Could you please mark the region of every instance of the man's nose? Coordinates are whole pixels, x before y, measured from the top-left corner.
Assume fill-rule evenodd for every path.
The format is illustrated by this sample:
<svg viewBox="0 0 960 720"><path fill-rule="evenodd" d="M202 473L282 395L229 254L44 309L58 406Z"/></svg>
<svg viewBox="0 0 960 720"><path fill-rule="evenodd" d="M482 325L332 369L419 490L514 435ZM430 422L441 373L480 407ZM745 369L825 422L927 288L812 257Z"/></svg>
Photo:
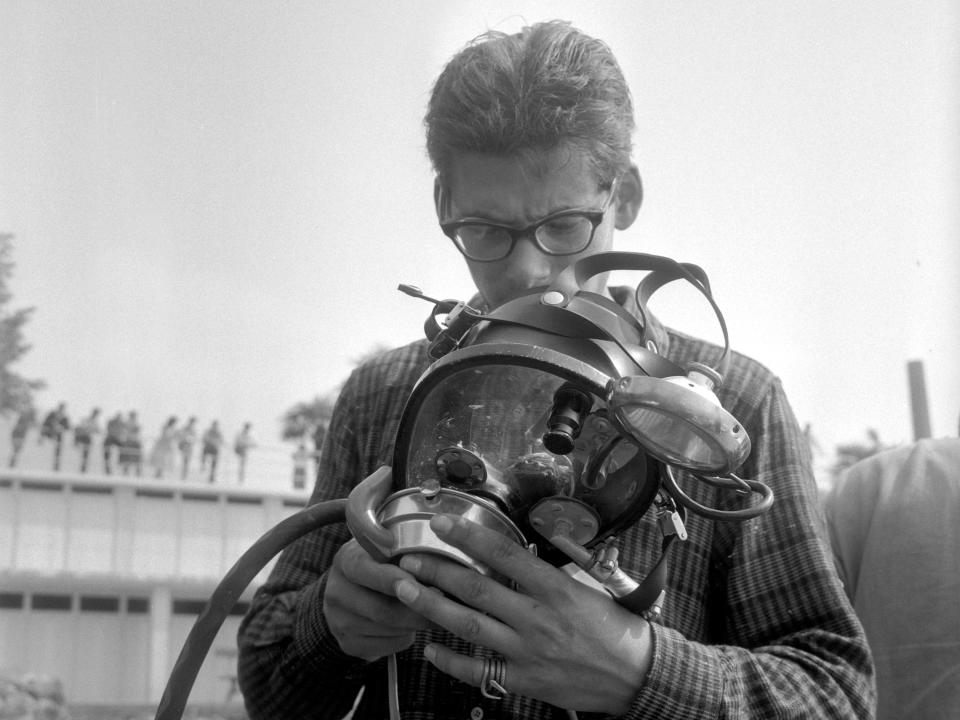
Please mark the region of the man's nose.
<svg viewBox="0 0 960 720"><path fill-rule="evenodd" d="M513 251L510 257L510 275L516 278L523 278L527 280L527 287L548 284L552 279L558 258L547 254L540 249L536 243L533 232L529 232L517 238Z"/></svg>

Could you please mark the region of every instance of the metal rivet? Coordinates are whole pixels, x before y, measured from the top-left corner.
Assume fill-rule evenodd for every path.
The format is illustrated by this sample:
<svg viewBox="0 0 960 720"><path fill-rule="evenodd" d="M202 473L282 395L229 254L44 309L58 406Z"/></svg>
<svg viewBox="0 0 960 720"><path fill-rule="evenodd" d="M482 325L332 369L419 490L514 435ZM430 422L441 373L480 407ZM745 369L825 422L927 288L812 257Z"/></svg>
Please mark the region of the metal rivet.
<svg viewBox="0 0 960 720"><path fill-rule="evenodd" d="M543 294L541 300L543 304L550 305L561 305L565 300L564 294L558 291L550 291Z"/></svg>

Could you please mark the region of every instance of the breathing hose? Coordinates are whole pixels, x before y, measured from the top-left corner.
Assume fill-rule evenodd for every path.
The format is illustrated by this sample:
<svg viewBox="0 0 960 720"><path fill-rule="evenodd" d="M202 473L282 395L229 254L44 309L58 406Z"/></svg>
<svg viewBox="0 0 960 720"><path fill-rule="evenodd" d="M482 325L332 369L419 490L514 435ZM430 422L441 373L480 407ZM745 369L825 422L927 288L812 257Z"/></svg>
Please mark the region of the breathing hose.
<svg viewBox="0 0 960 720"><path fill-rule="evenodd" d="M155 714L155 720L181 720L189 696L203 662L220 628L246 588L266 565L289 544L310 532L330 524L345 521L348 499L334 499L311 505L285 519L262 535L234 564L217 586L192 627L174 665ZM760 504L756 507L739 511L719 511L699 505L680 490L669 466L665 466L665 487L685 506L694 512L710 518L724 520L746 520L767 510L774 500L772 491L761 483L741 479L727 480L712 478L711 484L744 491L743 487L762 496ZM396 658L391 655L389 668L394 688L396 681ZM391 695L391 718L398 717L397 698ZM569 718L577 716L568 711Z"/></svg>
<svg viewBox="0 0 960 720"><path fill-rule="evenodd" d="M222 624L246 588L269 561L291 543L309 532L324 526L345 520L346 499L335 499L311 505L285 519L262 535L234 564L218 585L195 622L174 665L155 715L155 720L180 720L200 668Z"/></svg>

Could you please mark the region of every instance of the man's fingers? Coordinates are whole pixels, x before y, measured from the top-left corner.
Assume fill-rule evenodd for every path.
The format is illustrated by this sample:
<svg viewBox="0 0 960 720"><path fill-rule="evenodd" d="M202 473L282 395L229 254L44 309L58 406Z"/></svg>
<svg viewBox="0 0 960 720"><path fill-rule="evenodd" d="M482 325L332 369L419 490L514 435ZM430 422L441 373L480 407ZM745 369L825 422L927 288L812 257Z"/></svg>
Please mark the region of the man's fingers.
<svg viewBox="0 0 960 720"><path fill-rule="evenodd" d="M488 565L496 571L513 580L529 594L535 595L537 590L549 587L552 567L539 560L525 548L502 534L454 515L439 514L430 519L430 527L442 540L455 546L471 557Z"/></svg>
<svg viewBox="0 0 960 720"><path fill-rule="evenodd" d="M334 617L335 623L346 631L360 635L388 636L393 635L404 635L419 630L426 629L429 625L428 621L403 605L396 598L360 587L354 591L345 593L338 592L337 581L332 577L328 582L328 590L323 599L323 608L326 615Z"/></svg>
<svg viewBox="0 0 960 720"><path fill-rule="evenodd" d="M411 554L401 558L401 567L416 577L421 583L441 590L470 606L493 616L514 628L529 622L529 614L536 603L530 597L520 594L497 581L459 563L430 554Z"/></svg>
<svg viewBox="0 0 960 720"><path fill-rule="evenodd" d="M442 645L436 644L429 644L424 651L424 657L439 670L463 682L493 693L501 697L506 693L512 692L518 692L519 679L514 676L514 670L505 659L500 658L501 665L496 673L497 677L485 677L484 673L486 660L480 658L467 656L457 653ZM494 679L499 687L488 682ZM483 687L484 680L488 681L487 687Z"/></svg>
<svg viewBox="0 0 960 720"><path fill-rule="evenodd" d="M338 552L334 559L334 567L353 583L363 586L389 596L394 596L394 586L397 581L410 575L395 564L379 563L370 556L355 539L350 539Z"/></svg>
<svg viewBox="0 0 960 720"><path fill-rule="evenodd" d="M496 649L504 653L512 647L516 636L512 629L495 619L479 611L449 599L436 589L427 587L412 579L398 581L395 588L396 597L412 611L470 643Z"/></svg>
<svg viewBox="0 0 960 720"><path fill-rule="evenodd" d="M463 682L477 687L481 685L483 670L483 660L459 654L442 645L432 644L425 648L425 657L439 670Z"/></svg>
<svg viewBox="0 0 960 720"><path fill-rule="evenodd" d="M376 563L355 540L351 540L338 551L327 580L327 587L324 596L324 611L336 614L342 626L360 634L381 634L385 627L403 633L428 628L428 621L410 610L395 598L394 584L403 578L411 578L410 574L395 565Z"/></svg>

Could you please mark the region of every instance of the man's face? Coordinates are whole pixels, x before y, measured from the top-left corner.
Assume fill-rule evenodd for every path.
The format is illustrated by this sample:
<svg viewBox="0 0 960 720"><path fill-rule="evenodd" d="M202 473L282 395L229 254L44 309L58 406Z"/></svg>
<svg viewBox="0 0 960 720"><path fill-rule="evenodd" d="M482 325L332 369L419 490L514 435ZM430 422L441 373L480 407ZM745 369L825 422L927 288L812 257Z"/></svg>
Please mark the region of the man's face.
<svg viewBox="0 0 960 720"><path fill-rule="evenodd" d="M521 163L518 159L471 154L459 156L453 164L449 180L443 220L466 218L480 218L497 224L524 228L551 214L570 209L597 209L602 208L611 191L599 187L595 176L579 152L556 150L544 153L539 163ZM535 287L549 285L559 272L579 258L609 250L612 246L616 202L611 202L602 222L597 226L591 244L582 252L574 255L552 256L541 251L529 236L520 238L506 258L491 262L466 261L479 293L491 309L522 295ZM598 275L588 281L584 289L602 293L606 287L606 275ZM536 166L541 172L531 171Z"/></svg>

